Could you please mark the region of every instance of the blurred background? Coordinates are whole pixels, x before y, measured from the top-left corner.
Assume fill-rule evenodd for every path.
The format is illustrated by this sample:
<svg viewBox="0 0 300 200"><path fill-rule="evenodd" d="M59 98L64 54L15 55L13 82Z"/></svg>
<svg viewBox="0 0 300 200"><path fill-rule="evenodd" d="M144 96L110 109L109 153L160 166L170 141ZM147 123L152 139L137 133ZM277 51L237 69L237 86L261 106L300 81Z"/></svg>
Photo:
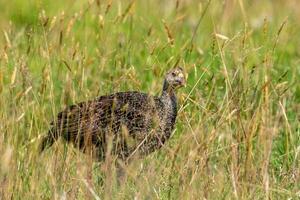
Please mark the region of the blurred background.
<svg viewBox="0 0 300 200"><path fill-rule="evenodd" d="M299 167L300 137L300 58L300 14L297 0L250 1L242 0L203 0L199 1L187 0L174 1L160 0L145 1L97 0L83 1L16 0L12 1L0 0L0 159L0 199L26 199L38 198L43 199L205 199L295 199L300 198L300 171ZM137 90L156 95L160 94L164 73L175 65L183 66L187 77L187 86L178 92L180 108L175 131L165 147L145 158L136 160L126 168L126 180L118 185L114 166L108 162L100 164L61 142L42 155L37 152L39 138L46 133L50 122L59 111L68 105L118 91Z"/></svg>

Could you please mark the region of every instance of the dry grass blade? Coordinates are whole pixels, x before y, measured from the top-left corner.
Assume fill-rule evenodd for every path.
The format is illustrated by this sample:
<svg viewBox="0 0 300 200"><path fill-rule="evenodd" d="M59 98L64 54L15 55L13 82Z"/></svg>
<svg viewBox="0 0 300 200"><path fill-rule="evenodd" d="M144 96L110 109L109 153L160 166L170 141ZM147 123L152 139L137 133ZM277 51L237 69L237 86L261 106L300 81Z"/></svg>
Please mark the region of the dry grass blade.
<svg viewBox="0 0 300 200"><path fill-rule="evenodd" d="M174 38L173 37L170 29L164 20L163 19L163 23L168 39L168 44L169 42L172 46L174 43Z"/></svg>
<svg viewBox="0 0 300 200"><path fill-rule="evenodd" d="M299 7L295 0L277 1L261 1L254 3L249 0L203 1L184 0L168 1L155 0L147 1L123 0L31 1L0 1L0 28L0 149L0 199L210 199L299 199L300 161L300 140L299 135L300 91L299 50L300 38ZM183 70L175 76L187 79L186 87L178 88L185 81L173 79L173 87L162 90L163 73L182 65ZM117 104L115 97L107 102L102 97L126 91L128 99L134 90L138 92L131 104L123 103ZM53 144L40 154L42 140ZM146 112L160 104L160 116L155 112ZM139 112L130 113L130 107L140 107ZM153 98L139 98L149 93ZM123 122L134 124L130 129ZM145 128L147 134L142 135L141 127ZM148 102L149 107L141 107ZM161 100L162 92L166 96Z"/></svg>

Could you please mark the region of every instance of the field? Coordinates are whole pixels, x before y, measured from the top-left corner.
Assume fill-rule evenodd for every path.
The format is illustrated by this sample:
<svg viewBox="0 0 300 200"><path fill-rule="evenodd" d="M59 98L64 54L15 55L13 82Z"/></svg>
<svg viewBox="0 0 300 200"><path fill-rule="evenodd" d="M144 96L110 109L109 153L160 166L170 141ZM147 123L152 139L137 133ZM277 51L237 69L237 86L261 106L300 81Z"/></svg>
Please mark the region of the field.
<svg viewBox="0 0 300 200"><path fill-rule="evenodd" d="M123 0L57 1L44 0L14 1L0 0L0 199L300 199L300 14L297 0L252 1L234 0L218 1L168 0L136 1ZM61 140L41 155L38 150L41 137L46 134L52 120L60 110L72 104L119 91L137 90L156 95L160 94L164 75L167 70L178 65L183 66L187 79L187 85L178 91L179 112L175 130L165 146L149 156L135 160L126 167L123 181L117 180L116 169L111 159L99 164Z"/></svg>

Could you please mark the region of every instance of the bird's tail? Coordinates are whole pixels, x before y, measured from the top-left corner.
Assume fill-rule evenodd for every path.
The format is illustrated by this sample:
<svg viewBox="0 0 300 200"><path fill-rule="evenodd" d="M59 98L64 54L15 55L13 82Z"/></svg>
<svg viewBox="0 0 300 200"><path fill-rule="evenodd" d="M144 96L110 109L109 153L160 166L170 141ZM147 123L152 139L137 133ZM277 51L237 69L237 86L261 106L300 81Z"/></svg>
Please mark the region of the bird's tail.
<svg viewBox="0 0 300 200"><path fill-rule="evenodd" d="M50 129L47 135L43 137L39 147L40 154L41 153L46 149L52 146L53 143L58 139L57 136L56 131L54 129Z"/></svg>

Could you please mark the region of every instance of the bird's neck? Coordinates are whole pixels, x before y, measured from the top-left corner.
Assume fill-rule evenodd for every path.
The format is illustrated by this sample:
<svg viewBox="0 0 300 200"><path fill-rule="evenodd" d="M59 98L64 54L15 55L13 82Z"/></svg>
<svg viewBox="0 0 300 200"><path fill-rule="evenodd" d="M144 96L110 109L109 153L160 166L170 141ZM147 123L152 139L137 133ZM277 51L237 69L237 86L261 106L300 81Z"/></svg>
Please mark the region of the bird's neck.
<svg viewBox="0 0 300 200"><path fill-rule="evenodd" d="M166 109L170 109L168 110L175 114L177 111L177 98L174 89L166 82L168 81L164 81L162 94L161 97L162 102L163 102Z"/></svg>
<svg viewBox="0 0 300 200"><path fill-rule="evenodd" d="M162 138L160 138L160 139L163 144L170 136L174 128L175 123L177 115L177 98L174 90L165 80L163 87L163 89L162 94L160 98L162 103L163 103L163 109L161 115L162 115L161 118L163 126L161 127L163 130L164 134Z"/></svg>

